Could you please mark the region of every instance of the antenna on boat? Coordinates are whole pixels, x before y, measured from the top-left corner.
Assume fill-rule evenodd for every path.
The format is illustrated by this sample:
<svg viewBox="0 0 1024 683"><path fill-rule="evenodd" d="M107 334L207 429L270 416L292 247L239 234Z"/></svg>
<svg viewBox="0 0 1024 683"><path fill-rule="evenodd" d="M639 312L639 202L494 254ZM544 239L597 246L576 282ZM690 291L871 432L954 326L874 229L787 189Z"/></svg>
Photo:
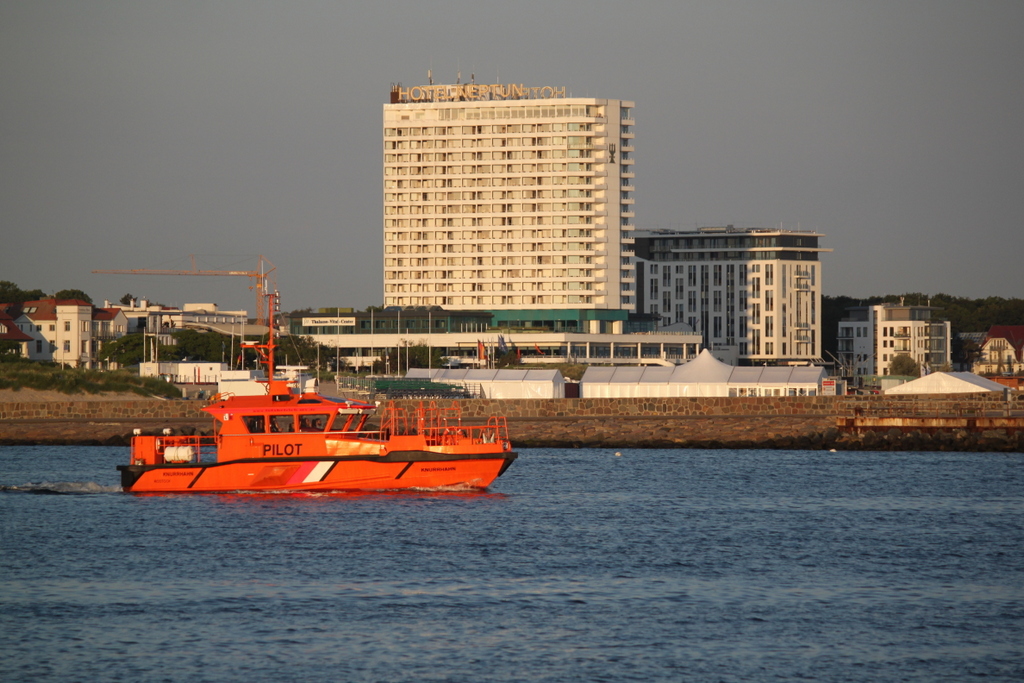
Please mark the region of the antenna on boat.
<svg viewBox="0 0 1024 683"><path fill-rule="evenodd" d="M274 395L290 393L287 380L281 381L275 379L275 351L276 347L275 336L275 325L280 312L280 295L276 289L272 291L265 291L268 329L266 343L255 342L242 344L242 348L253 348L259 356L261 362L266 366L268 394Z"/></svg>

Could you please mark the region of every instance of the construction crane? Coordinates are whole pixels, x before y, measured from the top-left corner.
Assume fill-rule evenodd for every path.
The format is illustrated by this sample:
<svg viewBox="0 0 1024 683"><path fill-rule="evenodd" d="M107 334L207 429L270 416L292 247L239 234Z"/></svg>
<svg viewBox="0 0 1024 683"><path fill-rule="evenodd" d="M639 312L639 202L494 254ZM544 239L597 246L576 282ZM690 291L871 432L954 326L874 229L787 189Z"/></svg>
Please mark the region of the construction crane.
<svg viewBox="0 0 1024 683"><path fill-rule="evenodd" d="M276 284L272 275L276 268L265 256L258 255L257 270L199 270L196 265L196 258L194 254L190 256L192 270L133 269L127 270L93 270L92 273L103 274L173 275L224 276L245 276L256 280L249 286L250 290L255 290L257 319L259 325L269 326L273 312L267 307L268 293L276 292Z"/></svg>

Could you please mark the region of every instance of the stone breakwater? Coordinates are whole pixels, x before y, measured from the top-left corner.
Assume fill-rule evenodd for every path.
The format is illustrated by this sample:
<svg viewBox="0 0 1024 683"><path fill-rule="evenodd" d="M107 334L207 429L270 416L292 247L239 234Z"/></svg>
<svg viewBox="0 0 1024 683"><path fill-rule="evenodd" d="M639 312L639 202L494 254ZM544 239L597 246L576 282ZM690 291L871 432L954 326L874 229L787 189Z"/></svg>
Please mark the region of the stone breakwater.
<svg viewBox="0 0 1024 683"><path fill-rule="evenodd" d="M159 434L165 429L171 429L180 434L211 433L211 418L200 410L207 403L195 401L139 399L135 400L120 400L58 401L36 402L29 401L0 403L0 445L19 444L74 445L80 444L128 445L133 431L138 428L147 434Z"/></svg>
<svg viewBox="0 0 1024 683"><path fill-rule="evenodd" d="M982 397L966 398L894 396L832 397L660 397L624 399L562 399L478 400L462 402L463 418L481 420L492 414L505 414L514 447L595 447L620 448L640 447L877 450L955 450L1024 451L1024 416L998 429L969 429L973 415L1021 413L1018 400L1008 404L999 393ZM905 417L902 428L839 427L864 414ZM944 428L929 427L931 415L954 416Z"/></svg>
<svg viewBox="0 0 1024 683"><path fill-rule="evenodd" d="M514 447L634 447L737 448L868 450L957 450L1024 451L1024 417L1008 418L997 428L973 428L972 416L1020 414L1021 401L1005 402L999 393L979 398L917 397L714 397L599 399L479 399L460 402L464 420L480 422L492 415L505 415ZM212 423L201 401L137 400L0 403L0 444L94 444L127 445L134 428L153 435L167 428L179 434L210 434ZM859 415L906 417L901 427L874 428L850 422ZM928 416L953 416L941 428L931 427ZM418 401L397 401L401 407L414 408Z"/></svg>

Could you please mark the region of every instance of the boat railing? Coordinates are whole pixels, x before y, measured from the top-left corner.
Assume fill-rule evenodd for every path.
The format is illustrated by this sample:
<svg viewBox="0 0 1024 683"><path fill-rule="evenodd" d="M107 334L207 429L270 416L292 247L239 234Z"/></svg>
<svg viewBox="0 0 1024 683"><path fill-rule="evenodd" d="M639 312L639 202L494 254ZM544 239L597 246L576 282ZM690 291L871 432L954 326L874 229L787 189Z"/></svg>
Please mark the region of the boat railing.
<svg viewBox="0 0 1024 683"><path fill-rule="evenodd" d="M216 438L212 436L178 436L165 435L153 437L135 437L132 441L132 462L136 464L185 464L195 462L207 462L216 461Z"/></svg>
<svg viewBox="0 0 1024 683"><path fill-rule="evenodd" d="M452 401L449 406L438 406L434 400L428 403L420 402L416 410L410 410L397 406L393 401L386 404L381 423L381 437L385 439L393 435L421 435L428 446L450 446L467 444L502 444L506 451L510 449L507 422L504 416L490 416L484 424L468 424L463 421L460 407L457 401Z"/></svg>

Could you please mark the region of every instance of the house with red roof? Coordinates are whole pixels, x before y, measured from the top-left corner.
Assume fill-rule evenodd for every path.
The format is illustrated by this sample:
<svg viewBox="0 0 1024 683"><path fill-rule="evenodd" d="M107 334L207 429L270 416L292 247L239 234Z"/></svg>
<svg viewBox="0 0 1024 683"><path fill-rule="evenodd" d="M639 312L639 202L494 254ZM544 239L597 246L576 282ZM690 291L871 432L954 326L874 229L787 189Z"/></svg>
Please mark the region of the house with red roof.
<svg viewBox="0 0 1024 683"><path fill-rule="evenodd" d="M20 333L18 340L22 345L22 356L31 360L50 361L77 367L93 368L98 366L98 354L103 342L121 337L127 332L127 319L122 311L116 308L98 308L86 301L74 299L55 299L51 298L14 304L0 304L11 329L10 334Z"/></svg>
<svg viewBox="0 0 1024 683"><path fill-rule="evenodd" d="M997 325L990 328L981 347L979 358L973 365L972 370L975 374L984 375L1013 375L1024 371L1024 325Z"/></svg>
<svg viewBox="0 0 1024 683"><path fill-rule="evenodd" d="M0 304L0 341L9 342L15 345L16 351L9 351L4 349L0 349L0 353L8 353L12 352L16 353L20 356L27 357L29 348L29 343L33 341L31 337L18 328L10 312L11 308L17 309L17 304ZM10 345L3 345L7 347Z"/></svg>

